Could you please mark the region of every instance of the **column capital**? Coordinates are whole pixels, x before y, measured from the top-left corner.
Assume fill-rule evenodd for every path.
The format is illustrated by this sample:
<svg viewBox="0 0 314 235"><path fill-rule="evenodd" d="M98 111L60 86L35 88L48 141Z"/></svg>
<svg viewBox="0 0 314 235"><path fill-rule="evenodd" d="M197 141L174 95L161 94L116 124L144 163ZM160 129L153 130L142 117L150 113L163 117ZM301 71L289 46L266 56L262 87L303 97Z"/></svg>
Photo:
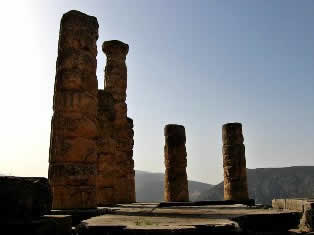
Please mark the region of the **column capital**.
<svg viewBox="0 0 314 235"><path fill-rule="evenodd" d="M102 49L103 51L106 55L108 60L115 59L125 60L125 58L128 53L129 49L129 45L118 40L113 40L109 41L105 41L102 46Z"/></svg>

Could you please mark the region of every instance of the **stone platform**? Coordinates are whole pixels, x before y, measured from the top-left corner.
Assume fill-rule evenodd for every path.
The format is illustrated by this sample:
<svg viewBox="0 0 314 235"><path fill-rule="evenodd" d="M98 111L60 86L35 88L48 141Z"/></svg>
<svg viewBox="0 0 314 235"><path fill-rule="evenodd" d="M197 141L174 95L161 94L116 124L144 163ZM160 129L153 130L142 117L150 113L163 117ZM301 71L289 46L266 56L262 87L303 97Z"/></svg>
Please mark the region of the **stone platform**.
<svg viewBox="0 0 314 235"><path fill-rule="evenodd" d="M173 234L206 234L210 233L231 234L255 234L259 233L268 234L288 234L289 229L297 228L301 217L300 212L294 211L285 211L274 209L267 209L262 206L249 206L241 204L225 205L175 206L160 207L160 203L134 203L130 204L120 204L114 207L107 207L113 212L104 215L91 218L83 221L76 229L77 235L88 234Z"/></svg>
<svg viewBox="0 0 314 235"><path fill-rule="evenodd" d="M82 209L56 210L52 210L50 211L50 215L56 215L54 216L63 215L70 215L72 219L72 225L74 226L78 225L82 220L90 219L88 218L99 216L110 213L112 212L111 208L96 208L94 209Z"/></svg>

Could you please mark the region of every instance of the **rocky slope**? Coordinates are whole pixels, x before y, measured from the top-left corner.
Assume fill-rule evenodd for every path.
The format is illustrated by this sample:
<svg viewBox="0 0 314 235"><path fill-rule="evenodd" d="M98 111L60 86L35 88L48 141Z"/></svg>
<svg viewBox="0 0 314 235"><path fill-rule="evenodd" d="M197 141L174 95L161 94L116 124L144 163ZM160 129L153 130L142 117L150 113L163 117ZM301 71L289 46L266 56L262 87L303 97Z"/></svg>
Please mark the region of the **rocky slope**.
<svg viewBox="0 0 314 235"><path fill-rule="evenodd" d="M254 198L257 203L270 205L273 198L291 198L314 197L314 166L293 166L295 167L275 168L267 168L247 169L248 179L248 185L250 198ZM223 200L223 182L222 182L207 190L201 193L197 200Z"/></svg>
<svg viewBox="0 0 314 235"><path fill-rule="evenodd" d="M136 191L136 200L139 202L156 202L163 201L164 183L164 173L154 173L142 171L137 170L135 175ZM195 181L188 181L189 195L191 201L195 200L200 196L202 192L207 190L212 187L212 185Z"/></svg>

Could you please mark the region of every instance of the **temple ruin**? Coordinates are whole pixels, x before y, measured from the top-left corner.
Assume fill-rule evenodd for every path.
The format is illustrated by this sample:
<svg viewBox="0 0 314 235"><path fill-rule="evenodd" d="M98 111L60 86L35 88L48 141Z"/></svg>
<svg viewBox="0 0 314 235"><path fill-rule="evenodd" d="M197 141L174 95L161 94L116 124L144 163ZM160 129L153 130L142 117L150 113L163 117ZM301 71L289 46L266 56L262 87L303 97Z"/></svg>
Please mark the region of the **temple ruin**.
<svg viewBox="0 0 314 235"><path fill-rule="evenodd" d="M244 141L241 123L227 123L222 126L222 148L224 173L224 200L189 201L188 181L186 172L187 160L185 126L170 123L164 127L165 144L164 149L165 176L164 181L164 202L155 202L135 203L135 192L133 150L134 141L133 120L127 116L126 92L127 86L127 69L125 61L130 47L119 40L105 41L101 47L107 58L105 69L104 88L99 90L96 74L97 56L98 23L96 18L77 11L71 11L63 15L60 26L53 104L53 115L51 123L51 136L49 154L49 180L41 177L22 177L0 176L0 217L2 231L7 231L11 234L31 235L48 235L143 234L147 235L164 234L244 234L314 234L314 198L276 198L272 200L272 206L256 204L254 200L248 198L248 189ZM262 178L269 174L265 169L259 169ZM213 187L222 190L222 183Z"/></svg>
<svg viewBox="0 0 314 235"><path fill-rule="evenodd" d="M58 50L58 56L56 64L56 72L53 105L53 115L51 125L51 138L49 156L49 181L51 185L53 194L53 209L59 209L82 208L94 208L97 206L96 201L96 169L97 151L95 138L97 138L97 97L98 85L96 75L97 60L96 62L97 49L96 42L98 38L98 23L96 18L77 11L70 11L62 16L60 27Z"/></svg>
<svg viewBox="0 0 314 235"><path fill-rule="evenodd" d="M127 117L126 93L127 83L127 70L125 61L129 46L119 41L108 41L103 43L103 50L107 57L107 64L105 70L105 85L104 90L98 90L98 84L96 74L97 63L96 59L97 53L96 41L98 37L98 24L96 18L77 11L71 11L63 15L61 22L56 74L51 137L49 164L49 181L52 187L54 209L94 208L98 205L104 205L118 203L127 203L135 201L134 165L133 157L133 120Z"/></svg>
<svg viewBox="0 0 314 235"><path fill-rule="evenodd" d="M249 199L248 195L247 176L246 165L244 140L242 132L242 123L228 123L223 125L222 130L223 151L222 149L223 157L224 179L224 200L241 201L245 201Z"/></svg>
<svg viewBox="0 0 314 235"><path fill-rule="evenodd" d="M186 156L187 156L185 144L186 142L186 137L185 130L184 126L180 125L173 124L165 125L164 132L165 138L164 155L165 159L164 159L166 170L165 170L164 193L164 200L167 202L185 202L189 201L188 184L186 171L187 161Z"/></svg>

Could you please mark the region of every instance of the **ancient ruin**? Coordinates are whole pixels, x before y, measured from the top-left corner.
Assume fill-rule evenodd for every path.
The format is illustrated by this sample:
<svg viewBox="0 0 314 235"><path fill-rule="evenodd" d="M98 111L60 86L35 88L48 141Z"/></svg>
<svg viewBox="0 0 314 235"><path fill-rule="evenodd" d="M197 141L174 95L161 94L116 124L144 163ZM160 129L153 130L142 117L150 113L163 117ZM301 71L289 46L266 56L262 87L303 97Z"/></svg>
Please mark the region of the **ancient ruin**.
<svg viewBox="0 0 314 235"><path fill-rule="evenodd" d="M105 85L104 90L98 90L98 125L99 135L97 143L98 150L97 167L97 204L100 205L135 202L135 186L134 175L133 146L134 143L133 138L133 120L127 117L126 93L127 85L127 68L125 62L129 48L127 44L116 40L111 41L107 41L103 43L103 51L107 57L107 63L105 69Z"/></svg>
<svg viewBox="0 0 314 235"><path fill-rule="evenodd" d="M98 85L96 75L97 60L96 62L97 49L96 42L98 38L98 23L96 18L77 11L71 11L63 15L61 20L56 68L55 87L54 91L53 108L54 113L52 118L51 129L51 139L49 157L49 181L51 185L53 194L53 209L92 208L96 207L96 168L97 150L96 146L97 128L97 99Z"/></svg>
<svg viewBox="0 0 314 235"><path fill-rule="evenodd" d="M228 123L223 125L222 130L223 151L222 149L223 156L224 178L224 200L245 201L249 199L248 197L247 174L246 169L245 148L244 143L243 145L244 140L242 132L242 123Z"/></svg>
<svg viewBox="0 0 314 235"><path fill-rule="evenodd" d="M272 200L272 207L255 203L254 199L248 199L248 190L244 140L241 123L228 123L222 126L224 182L213 187L219 190L224 187L224 200L189 201L188 184L186 170L187 162L185 126L173 124L166 125L164 129L165 140L164 153L166 170L165 175L164 202L155 202L135 203L135 191L133 149L134 141L133 120L127 116L126 94L127 84L127 68L125 62L129 48L127 44L116 40L104 42L102 49L108 58L105 70L105 85L103 90L98 90L96 74L96 63L98 31L98 24L96 18L77 11L70 11L62 16L60 29L53 104L53 115L51 125L51 140L49 154L49 179L38 177L26 177L0 176L0 217L1 231L7 231L11 234L28 235L43 235L146 234L181 234L314 234L314 198L276 198ZM268 169L256 169L256 180L270 175ZM304 176L312 172L312 168L302 168L300 179L310 186ZM267 189L262 191L271 191L270 184L266 184ZM284 177L291 174L289 170ZM253 175L248 174L251 181ZM259 180L259 184L265 184Z"/></svg>
<svg viewBox="0 0 314 235"><path fill-rule="evenodd" d="M165 140L164 153L166 170L165 171L164 194L164 200L167 202L184 202L189 201L188 184L186 171L187 161L186 157L187 157L186 149L185 145L186 141L185 129L183 125L170 124L165 126L164 130Z"/></svg>

